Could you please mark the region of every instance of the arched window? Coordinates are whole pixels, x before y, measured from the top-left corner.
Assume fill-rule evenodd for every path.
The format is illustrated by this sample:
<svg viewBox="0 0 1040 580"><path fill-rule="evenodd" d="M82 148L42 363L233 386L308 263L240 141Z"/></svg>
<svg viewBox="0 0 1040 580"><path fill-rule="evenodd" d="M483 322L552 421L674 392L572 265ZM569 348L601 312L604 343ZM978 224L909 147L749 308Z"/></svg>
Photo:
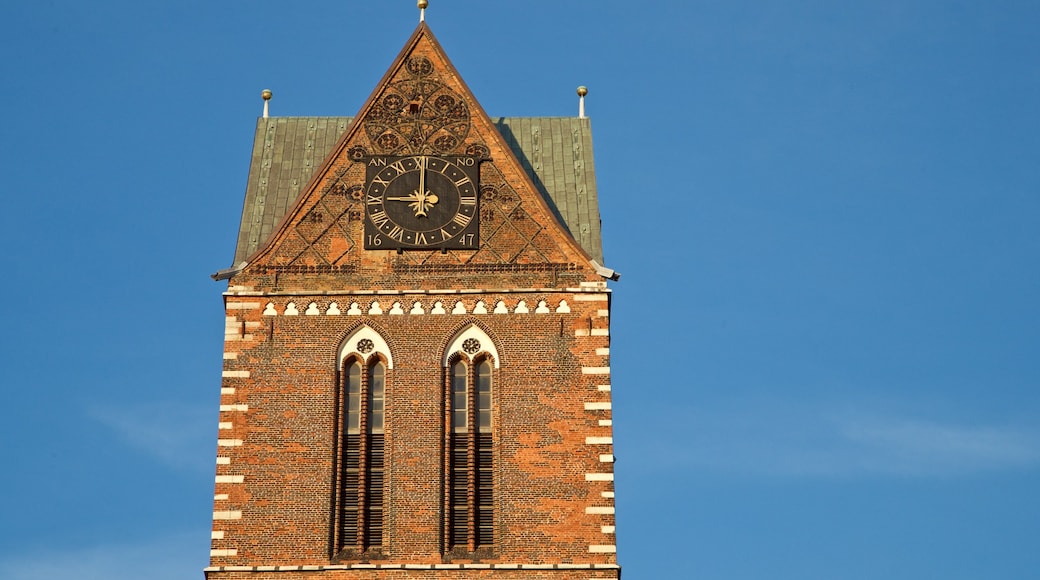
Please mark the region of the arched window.
<svg viewBox="0 0 1040 580"><path fill-rule="evenodd" d="M340 483L340 500L339 545L336 550L357 546L359 525L360 455L360 423L362 368L361 363L355 360L349 363L344 373L345 408Z"/></svg>
<svg viewBox="0 0 1040 580"><path fill-rule="evenodd" d="M492 394L492 363L485 353L470 361L461 355L450 364L449 375L450 423L447 436L449 464L447 510L447 541L450 549L472 552L478 549L492 547L494 540Z"/></svg>
<svg viewBox="0 0 1040 580"><path fill-rule="evenodd" d="M384 434L386 364L377 359L366 365L354 358L346 363L343 375L344 408L342 429L343 437L340 482L340 507L338 549L360 552L383 546L384 459L385 453Z"/></svg>
<svg viewBox="0 0 1040 580"><path fill-rule="evenodd" d="M392 360L382 353L388 352L385 342L373 331L366 326L350 338L341 353L340 416L340 438L337 480L337 522L334 539L335 551L338 555L361 554L369 550L382 548L384 542L383 521L385 445L384 440L386 385L388 368L392 368Z"/></svg>
<svg viewBox="0 0 1040 580"><path fill-rule="evenodd" d="M383 362L379 361L369 367L368 396L368 421L366 427L368 437L366 443L367 454L365 458L367 462L364 505L365 515L362 541L364 549L382 546L383 533L384 465L385 451L384 436L385 384L386 368Z"/></svg>

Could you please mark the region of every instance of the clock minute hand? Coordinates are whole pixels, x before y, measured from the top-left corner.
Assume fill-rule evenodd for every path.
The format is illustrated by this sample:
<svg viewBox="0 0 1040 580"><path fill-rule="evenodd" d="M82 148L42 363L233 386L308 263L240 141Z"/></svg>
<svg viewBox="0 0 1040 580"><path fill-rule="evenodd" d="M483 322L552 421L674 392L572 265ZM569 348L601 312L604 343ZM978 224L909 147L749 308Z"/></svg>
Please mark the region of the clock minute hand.
<svg viewBox="0 0 1040 580"><path fill-rule="evenodd" d="M420 181L419 192L420 196L424 196L426 193L425 182L426 170L428 162L428 157L424 156L420 156L419 170L420 172Z"/></svg>

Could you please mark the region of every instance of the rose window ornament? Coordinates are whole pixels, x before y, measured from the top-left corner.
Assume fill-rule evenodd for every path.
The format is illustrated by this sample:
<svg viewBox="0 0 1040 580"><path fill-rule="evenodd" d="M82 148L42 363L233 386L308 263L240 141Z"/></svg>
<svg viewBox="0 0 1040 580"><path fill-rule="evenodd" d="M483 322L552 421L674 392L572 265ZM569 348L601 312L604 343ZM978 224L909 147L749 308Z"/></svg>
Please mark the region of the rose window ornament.
<svg viewBox="0 0 1040 580"><path fill-rule="evenodd" d="M370 352L374 349L374 342L370 339L360 339L357 344L357 350L361 353L366 354Z"/></svg>
<svg viewBox="0 0 1040 580"><path fill-rule="evenodd" d="M471 144L466 147L466 155L476 157L483 159L490 159L490 153L489 148L481 144Z"/></svg>
<svg viewBox="0 0 1040 580"><path fill-rule="evenodd" d="M435 148L443 152L448 152L458 145L458 139L451 135L441 135L435 139L434 144Z"/></svg>
<svg viewBox="0 0 1040 580"><path fill-rule="evenodd" d="M359 161L364 159L367 154L367 150L361 145L352 147L348 150L348 154L349 158L355 161Z"/></svg>
<svg viewBox="0 0 1040 580"><path fill-rule="evenodd" d="M420 59L412 62L414 76L410 79L399 80L388 86L384 95L375 102L364 122L364 129L379 153L388 154L408 152L421 153L431 149L443 153L454 152L466 138L470 130L470 111L464 98L449 87L433 79L431 68Z"/></svg>
<svg viewBox="0 0 1040 580"><path fill-rule="evenodd" d="M434 69L433 63L425 57L419 56L413 56L407 60L407 69L412 75L419 76L425 76L431 74Z"/></svg>
<svg viewBox="0 0 1040 580"><path fill-rule="evenodd" d="M400 145L399 139L394 135L386 133L379 136L376 141L380 148L390 151L397 149Z"/></svg>
<svg viewBox="0 0 1040 580"><path fill-rule="evenodd" d="M473 338L469 338L464 341L462 347L465 352L471 355L479 351L481 347L480 343L477 339Z"/></svg>

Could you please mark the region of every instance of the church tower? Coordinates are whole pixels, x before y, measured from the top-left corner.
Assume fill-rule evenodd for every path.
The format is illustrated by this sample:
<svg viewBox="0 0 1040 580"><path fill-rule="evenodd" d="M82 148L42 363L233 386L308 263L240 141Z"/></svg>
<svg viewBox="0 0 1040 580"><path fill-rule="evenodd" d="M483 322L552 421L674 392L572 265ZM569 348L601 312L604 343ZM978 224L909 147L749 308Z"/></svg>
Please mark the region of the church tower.
<svg viewBox="0 0 1040 580"><path fill-rule="evenodd" d="M356 117L265 117L259 118L234 266L213 276L226 281L226 323L209 580L428 579L619 579L616 560L609 352L610 281L618 275L601 265L600 225L588 118L491 118L483 111L425 22L420 23Z"/></svg>

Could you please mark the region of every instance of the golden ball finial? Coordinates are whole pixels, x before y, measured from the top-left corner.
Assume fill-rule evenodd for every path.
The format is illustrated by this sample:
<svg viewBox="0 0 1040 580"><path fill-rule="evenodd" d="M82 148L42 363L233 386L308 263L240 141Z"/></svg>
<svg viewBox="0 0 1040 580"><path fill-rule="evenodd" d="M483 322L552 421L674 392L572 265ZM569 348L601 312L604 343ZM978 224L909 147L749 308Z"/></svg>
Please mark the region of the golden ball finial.
<svg viewBox="0 0 1040 580"><path fill-rule="evenodd" d="M588 91L587 87L583 86L578 86L577 91L578 96L583 97L587 95Z"/></svg>
<svg viewBox="0 0 1040 580"><path fill-rule="evenodd" d="M417 0L417 5L419 9L425 9L427 8L429 3L428 0Z"/></svg>
<svg viewBox="0 0 1040 580"><path fill-rule="evenodd" d="M264 89L262 92L262 99L266 101L268 101L272 98L273 94L271 90L269 89Z"/></svg>

